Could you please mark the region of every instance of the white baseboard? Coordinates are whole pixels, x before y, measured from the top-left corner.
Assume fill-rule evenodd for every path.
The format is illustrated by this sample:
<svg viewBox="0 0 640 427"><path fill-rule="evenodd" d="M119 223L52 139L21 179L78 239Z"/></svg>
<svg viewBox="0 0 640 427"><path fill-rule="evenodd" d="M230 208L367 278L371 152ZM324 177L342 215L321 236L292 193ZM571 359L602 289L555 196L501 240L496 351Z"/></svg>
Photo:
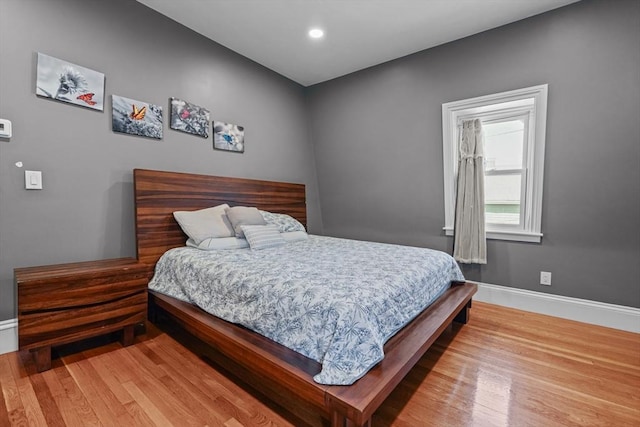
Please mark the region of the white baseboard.
<svg viewBox="0 0 640 427"><path fill-rule="evenodd" d="M18 324L17 319L7 319L9 320L0 321L0 354L12 352L18 350Z"/></svg>
<svg viewBox="0 0 640 427"><path fill-rule="evenodd" d="M640 309L636 308L550 294L476 282L478 286L478 291L474 296L474 300L562 318L572 320L633 332L640 333Z"/></svg>

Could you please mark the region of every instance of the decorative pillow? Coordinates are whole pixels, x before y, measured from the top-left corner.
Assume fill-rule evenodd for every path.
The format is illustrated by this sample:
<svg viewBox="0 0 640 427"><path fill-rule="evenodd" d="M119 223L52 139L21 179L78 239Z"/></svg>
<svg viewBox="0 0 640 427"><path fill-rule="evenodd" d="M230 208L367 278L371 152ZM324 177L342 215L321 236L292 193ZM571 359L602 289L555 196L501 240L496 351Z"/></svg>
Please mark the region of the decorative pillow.
<svg viewBox="0 0 640 427"><path fill-rule="evenodd" d="M280 246L286 244L286 240L280 234L276 226L272 225L240 225L252 250L258 250L267 248Z"/></svg>
<svg viewBox="0 0 640 427"><path fill-rule="evenodd" d="M257 208L253 207L236 206L236 207L227 208L225 212L235 232L235 237L245 237L241 225L267 225L264 219Z"/></svg>
<svg viewBox="0 0 640 427"><path fill-rule="evenodd" d="M294 231L290 232L286 232L280 234L287 242L292 242L309 239L308 238L308 234L304 231Z"/></svg>
<svg viewBox="0 0 640 427"><path fill-rule="evenodd" d="M174 217L186 235L198 245L207 238L230 237L234 236L234 229L225 214L225 210L229 208L228 204L223 204L214 207L193 211L177 211L173 212Z"/></svg>
<svg viewBox="0 0 640 427"><path fill-rule="evenodd" d="M248 248L249 245L246 239L244 239L233 237L225 237L223 238L210 238L203 240L200 244L196 244L192 239L188 239L186 243L187 246L192 247L199 249L206 250L218 250L237 249Z"/></svg>
<svg viewBox="0 0 640 427"><path fill-rule="evenodd" d="M259 210L267 224L276 225L281 233L287 232L300 231L306 231L303 225L298 221L294 218L289 215L270 212Z"/></svg>

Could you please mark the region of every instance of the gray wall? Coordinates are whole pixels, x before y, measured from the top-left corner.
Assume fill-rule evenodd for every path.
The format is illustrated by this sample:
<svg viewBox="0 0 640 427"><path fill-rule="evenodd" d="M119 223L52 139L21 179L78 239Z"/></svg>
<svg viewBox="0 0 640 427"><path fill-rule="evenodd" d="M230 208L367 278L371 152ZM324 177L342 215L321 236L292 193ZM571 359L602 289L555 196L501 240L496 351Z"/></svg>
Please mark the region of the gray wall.
<svg viewBox="0 0 640 427"><path fill-rule="evenodd" d="M322 231L312 147L308 131L304 88L192 32L132 0L0 0L0 117L12 120L14 135L10 141L0 139L0 320L16 317L13 268L27 266L128 256L135 256L132 168L147 168L297 182L307 184L309 230L318 234ZM106 95L115 94L164 106L164 140L155 140L111 132L111 102L108 96L104 113L35 97L35 59L37 51L106 73ZM244 154L213 151L212 141L168 129L168 100L172 95L209 108L213 119L244 125L246 129L246 150ZM24 190L24 169L43 171L44 190ZM25 164L23 170L14 166L19 160Z"/></svg>
<svg viewBox="0 0 640 427"><path fill-rule="evenodd" d="M444 236L443 177L441 103L547 83L549 91L541 245L489 240L487 265L464 268L466 277L477 281L630 306L640 306L640 134L640 1L584 1L309 88L309 107L325 234L423 246L451 252L452 238ZM539 286L540 270L553 272L552 287Z"/></svg>

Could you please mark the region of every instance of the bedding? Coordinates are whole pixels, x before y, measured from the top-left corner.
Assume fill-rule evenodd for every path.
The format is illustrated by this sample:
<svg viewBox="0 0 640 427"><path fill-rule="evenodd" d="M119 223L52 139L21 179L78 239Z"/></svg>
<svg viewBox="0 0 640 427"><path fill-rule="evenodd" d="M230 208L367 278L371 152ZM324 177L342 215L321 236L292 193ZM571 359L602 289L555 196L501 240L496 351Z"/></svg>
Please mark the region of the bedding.
<svg viewBox="0 0 640 427"><path fill-rule="evenodd" d="M289 215L269 212L267 211L259 210L266 223L272 225L276 225L281 233L300 231L306 231L304 226L298 221L294 218Z"/></svg>
<svg viewBox="0 0 640 427"><path fill-rule="evenodd" d="M421 248L309 235L306 239L256 251L248 249L204 251L188 247L175 248L166 252L156 264L155 274L149 285L150 289L196 305L217 317L242 325L322 364L321 372L314 376L315 381L322 384L350 385L384 358L383 347L386 341L449 288L452 281L464 281L463 275L452 257L442 252Z"/></svg>

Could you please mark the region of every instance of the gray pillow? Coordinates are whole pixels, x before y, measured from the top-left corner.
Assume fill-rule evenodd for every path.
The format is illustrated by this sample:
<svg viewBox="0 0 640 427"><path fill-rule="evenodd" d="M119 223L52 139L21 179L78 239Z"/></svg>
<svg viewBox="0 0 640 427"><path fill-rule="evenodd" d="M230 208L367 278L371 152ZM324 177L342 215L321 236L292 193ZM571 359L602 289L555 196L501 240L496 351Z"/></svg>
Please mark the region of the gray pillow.
<svg viewBox="0 0 640 427"><path fill-rule="evenodd" d="M244 237L244 233L241 227L243 225L267 225L263 217L257 208L253 207L236 206L236 207L227 208L225 212L235 232L235 237Z"/></svg>

